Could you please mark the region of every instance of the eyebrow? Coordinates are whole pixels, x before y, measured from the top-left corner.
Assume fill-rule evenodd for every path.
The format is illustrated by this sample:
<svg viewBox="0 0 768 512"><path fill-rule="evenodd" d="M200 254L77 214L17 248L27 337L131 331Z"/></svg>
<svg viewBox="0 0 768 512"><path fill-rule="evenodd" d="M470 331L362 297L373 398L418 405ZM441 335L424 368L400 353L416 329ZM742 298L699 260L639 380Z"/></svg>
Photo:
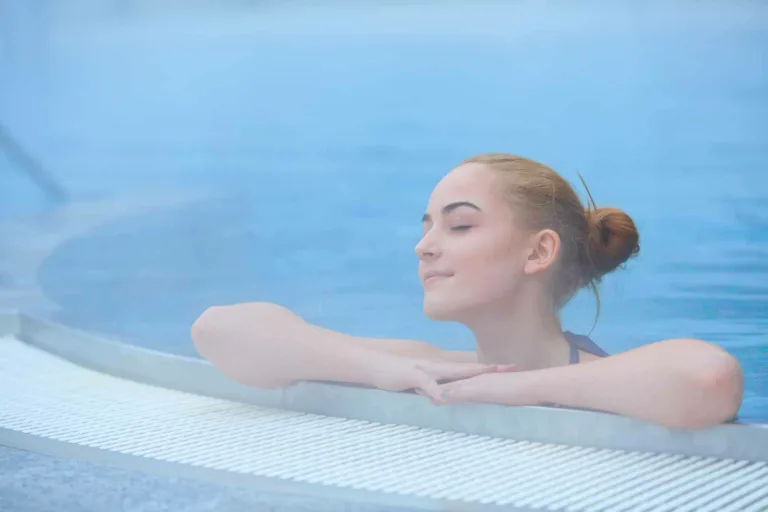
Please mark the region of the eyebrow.
<svg viewBox="0 0 768 512"><path fill-rule="evenodd" d="M447 205L442 208L443 215L447 214L456 209L460 207L468 207L474 209L478 211L482 211L478 206L470 202L466 201L460 201L458 202L454 202ZM422 222L430 221L431 217L429 214L425 213L422 218Z"/></svg>

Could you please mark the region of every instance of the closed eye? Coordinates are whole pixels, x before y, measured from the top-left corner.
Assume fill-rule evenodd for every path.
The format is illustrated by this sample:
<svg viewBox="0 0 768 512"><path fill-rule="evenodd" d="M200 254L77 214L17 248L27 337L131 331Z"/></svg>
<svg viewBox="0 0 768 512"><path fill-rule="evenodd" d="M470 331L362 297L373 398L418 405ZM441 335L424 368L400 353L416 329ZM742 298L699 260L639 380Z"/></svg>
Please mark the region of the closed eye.
<svg viewBox="0 0 768 512"><path fill-rule="evenodd" d="M466 231L472 228L474 226L470 225L460 225L458 226L454 226L450 228L450 230L455 231Z"/></svg>

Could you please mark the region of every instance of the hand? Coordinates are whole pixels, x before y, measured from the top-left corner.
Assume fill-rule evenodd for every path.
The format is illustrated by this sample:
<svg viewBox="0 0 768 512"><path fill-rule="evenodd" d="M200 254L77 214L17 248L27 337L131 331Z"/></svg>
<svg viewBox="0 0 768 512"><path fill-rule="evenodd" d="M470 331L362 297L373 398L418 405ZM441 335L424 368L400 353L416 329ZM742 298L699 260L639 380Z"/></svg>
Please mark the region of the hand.
<svg viewBox="0 0 768 512"><path fill-rule="evenodd" d="M477 363L463 363L413 359L395 356L383 361L373 379L373 384L376 388L389 391L402 391L412 389L434 401L439 400L442 392L441 383L464 380L490 373L514 371L514 365L485 365Z"/></svg>
<svg viewBox="0 0 768 512"><path fill-rule="evenodd" d="M530 391L533 382L530 378L531 372L521 372L514 375L506 375L499 372L482 374L464 379L446 383L439 385L438 399L433 398L433 394L429 396L431 402L436 405L442 405L465 402L482 402L509 405L536 405L537 401Z"/></svg>

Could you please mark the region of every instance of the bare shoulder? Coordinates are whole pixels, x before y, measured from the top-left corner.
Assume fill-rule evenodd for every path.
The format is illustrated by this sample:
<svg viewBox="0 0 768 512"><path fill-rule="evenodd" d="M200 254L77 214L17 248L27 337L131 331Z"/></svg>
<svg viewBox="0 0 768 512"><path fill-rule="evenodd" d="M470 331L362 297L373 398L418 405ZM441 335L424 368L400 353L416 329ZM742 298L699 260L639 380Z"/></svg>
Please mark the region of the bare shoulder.
<svg viewBox="0 0 768 512"><path fill-rule="evenodd" d="M401 356L439 360L454 362L477 362L477 354L473 351L446 350L427 342L414 340L385 338L379 338L355 337L358 342L374 347L379 350Z"/></svg>

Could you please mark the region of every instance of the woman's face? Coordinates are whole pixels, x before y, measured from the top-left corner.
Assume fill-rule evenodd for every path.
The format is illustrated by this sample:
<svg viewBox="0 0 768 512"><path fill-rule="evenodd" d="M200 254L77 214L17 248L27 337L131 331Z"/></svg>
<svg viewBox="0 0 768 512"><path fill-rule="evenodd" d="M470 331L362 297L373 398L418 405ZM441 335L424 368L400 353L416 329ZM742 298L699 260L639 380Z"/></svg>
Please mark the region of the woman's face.
<svg viewBox="0 0 768 512"><path fill-rule="evenodd" d="M419 259L419 276L424 286L424 310L428 317L438 320L462 321L479 312L498 306L507 307L515 295L523 275L528 253L528 233L520 228L509 205L504 199L499 178L482 163L467 163L453 170L438 183L430 198L423 222L423 236L415 249Z"/></svg>

